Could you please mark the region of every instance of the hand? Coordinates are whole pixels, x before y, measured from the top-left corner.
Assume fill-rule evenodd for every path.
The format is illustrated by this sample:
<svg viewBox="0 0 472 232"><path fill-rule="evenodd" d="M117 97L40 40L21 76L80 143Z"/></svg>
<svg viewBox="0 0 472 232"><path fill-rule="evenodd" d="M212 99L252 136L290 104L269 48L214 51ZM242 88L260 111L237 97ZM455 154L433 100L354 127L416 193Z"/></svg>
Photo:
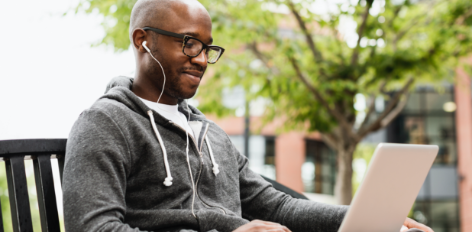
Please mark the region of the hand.
<svg viewBox="0 0 472 232"><path fill-rule="evenodd" d="M291 232L288 228L277 223L270 222L259 220L254 220L249 223L242 226L233 231L234 232L264 232L268 231L273 232Z"/></svg>
<svg viewBox="0 0 472 232"><path fill-rule="evenodd" d="M417 222L412 219L408 218L406 218L400 232L405 232L409 230L410 229L417 229L421 230L425 232L434 232L432 229L427 226ZM413 232L412 230L411 232Z"/></svg>

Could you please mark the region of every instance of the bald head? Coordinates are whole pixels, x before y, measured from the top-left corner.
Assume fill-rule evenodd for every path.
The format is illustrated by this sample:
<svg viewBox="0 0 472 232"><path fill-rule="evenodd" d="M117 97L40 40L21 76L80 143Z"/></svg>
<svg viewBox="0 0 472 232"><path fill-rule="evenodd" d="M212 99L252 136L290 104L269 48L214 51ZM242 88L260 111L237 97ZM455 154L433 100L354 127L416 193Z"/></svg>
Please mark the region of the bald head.
<svg viewBox="0 0 472 232"><path fill-rule="evenodd" d="M179 99L187 99L194 96L208 65L208 57L206 52L202 52L204 47L198 47L198 42L192 39L192 37L207 45L211 45L213 41L212 34L212 24L210 16L203 5L196 0L139 0L133 8L130 19L130 37L136 61L136 70L132 90L137 96L152 101L158 101L163 104L176 105ZM202 49L197 56L190 56L185 53L186 45L190 49ZM143 30L145 26L175 33L180 35L174 35L152 30ZM185 39L182 35L190 36Z"/></svg>
<svg viewBox="0 0 472 232"><path fill-rule="evenodd" d="M168 27L168 25L172 23L173 20L179 20L175 17L177 16L176 11L178 9L187 8L187 10L194 12L203 13L209 18L208 13L205 8L201 3L196 0L138 0L134 6L131 13L130 21L129 34L131 42L133 42L132 35L134 30L138 28L142 28L146 26L156 27L162 29Z"/></svg>

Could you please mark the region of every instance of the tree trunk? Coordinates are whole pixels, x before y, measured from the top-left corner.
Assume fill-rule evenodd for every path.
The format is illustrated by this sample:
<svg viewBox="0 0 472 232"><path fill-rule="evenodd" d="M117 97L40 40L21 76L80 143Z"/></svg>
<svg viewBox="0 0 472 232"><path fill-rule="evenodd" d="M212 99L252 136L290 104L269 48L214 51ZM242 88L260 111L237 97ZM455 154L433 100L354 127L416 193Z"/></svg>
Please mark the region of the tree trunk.
<svg viewBox="0 0 472 232"><path fill-rule="evenodd" d="M341 146L336 149L337 155L337 174L335 186L335 194L338 204L344 205L348 205L351 203L352 195L352 179L353 171L352 167L353 155L356 145L352 144L347 146Z"/></svg>

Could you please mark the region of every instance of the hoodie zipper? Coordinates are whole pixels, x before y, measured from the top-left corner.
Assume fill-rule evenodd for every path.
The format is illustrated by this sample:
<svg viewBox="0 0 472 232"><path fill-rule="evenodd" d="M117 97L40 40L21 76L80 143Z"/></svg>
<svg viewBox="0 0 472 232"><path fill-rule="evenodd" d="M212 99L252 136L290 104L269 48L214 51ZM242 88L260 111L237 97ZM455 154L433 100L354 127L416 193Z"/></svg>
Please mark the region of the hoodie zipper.
<svg viewBox="0 0 472 232"><path fill-rule="evenodd" d="M195 186L196 189L195 190L196 194L200 200L203 204L205 206L208 208L217 208L223 212L223 214L226 214L226 212L222 207L216 206L212 206L207 203L204 201L202 199L198 193L198 184L201 174L203 170L204 163L203 159L203 155L201 151L201 150L198 149L198 145L193 137L194 136L189 136L192 140L200 157L200 167L199 174L196 181ZM203 147L203 142L205 138L209 128L209 124L206 125L205 131L203 135L202 144L202 149ZM177 124L171 121L171 123L175 126L188 133L187 131Z"/></svg>
<svg viewBox="0 0 472 232"><path fill-rule="evenodd" d="M191 139L193 143L194 144L197 151L200 155L201 157L200 151L199 153L198 145L195 140L193 136L189 134L189 136ZM188 133L187 131L177 124L171 121L170 121L173 125L177 127L186 133ZM203 160L201 160L201 161L203 165Z"/></svg>

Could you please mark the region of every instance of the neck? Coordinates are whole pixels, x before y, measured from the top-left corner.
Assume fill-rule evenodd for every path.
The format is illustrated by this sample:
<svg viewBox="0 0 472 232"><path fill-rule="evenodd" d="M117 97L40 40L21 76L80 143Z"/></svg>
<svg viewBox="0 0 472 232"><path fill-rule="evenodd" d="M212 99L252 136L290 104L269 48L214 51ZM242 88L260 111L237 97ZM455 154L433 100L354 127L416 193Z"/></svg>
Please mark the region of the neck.
<svg viewBox="0 0 472 232"><path fill-rule="evenodd" d="M164 92L161 97L160 100L159 97L161 94L161 89L157 88L153 83L151 83L144 78L139 78L139 76L137 76L133 82L132 88L132 92L141 98L154 102L160 101L158 103L169 105L177 105L179 100L168 95Z"/></svg>

